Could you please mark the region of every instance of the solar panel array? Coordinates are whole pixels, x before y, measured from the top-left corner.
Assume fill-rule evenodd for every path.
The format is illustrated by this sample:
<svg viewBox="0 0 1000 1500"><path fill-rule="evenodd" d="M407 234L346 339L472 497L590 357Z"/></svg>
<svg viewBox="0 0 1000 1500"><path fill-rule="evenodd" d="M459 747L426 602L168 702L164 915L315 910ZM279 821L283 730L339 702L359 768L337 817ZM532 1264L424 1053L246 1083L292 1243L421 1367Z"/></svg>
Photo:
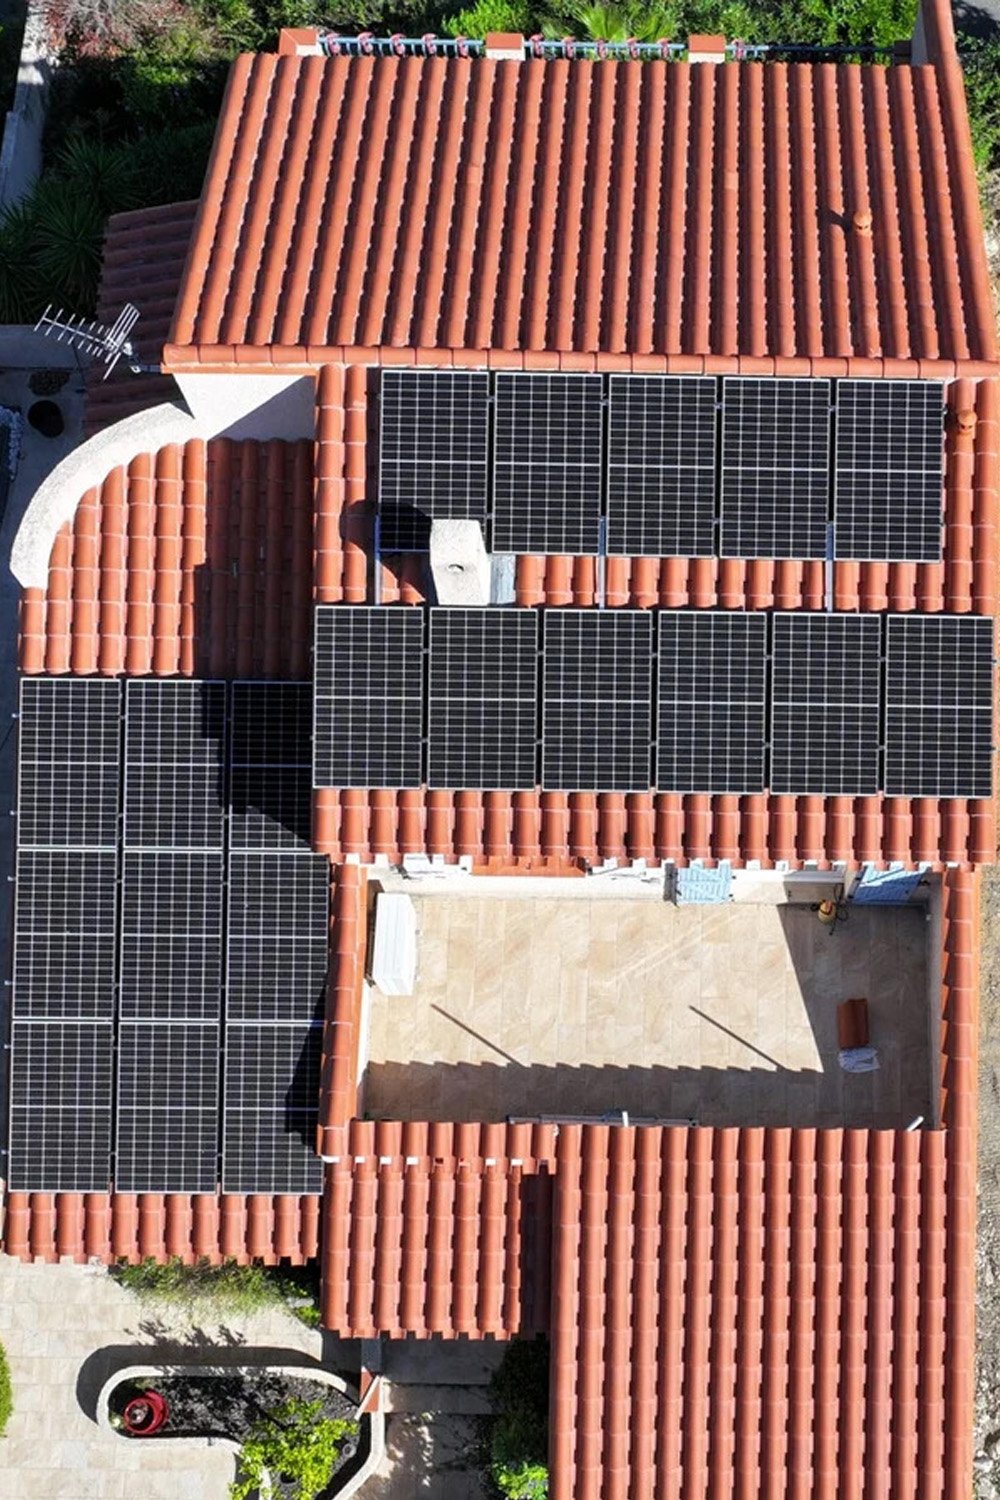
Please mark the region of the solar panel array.
<svg viewBox="0 0 1000 1500"><path fill-rule="evenodd" d="M223 907L227 685L220 681L137 679L126 683L121 945L121 977L116 1130L116 1185L128 1192L213 1191L218 1179L219 1095L218 1061L222 1031Z"/></svg>
<svg viewBox="0 0 1000 1500"><path fill-rule="evenodd" d="M828 515L830 418L830 381L815 379L736 378L723 380L720 554L725 557L752 558L824 558Z"/></svg>
<svg viewBox="0 0 1000 1500"><path fill-rule="evenodd" d="M111 1075L114 1048L115 952L120 765L120 684L108 679L30 678L21 683L12 1016L12 1049L8 1186L12 1190L87 1192L107 1190L111 1172Z"/></svg>
<svg viewBox="0 0 1000 1500"><path fill-rule="evenodd" d="M14 975L9 1186L22 1191L106 1191L112 1178L121 1192L215 1192L220 1178L230 1191L319 1192L320 1166L314 1150L319 1076L289 1062L291 1040L318 1059L329 934L329 862L309 852L311 686L307 684L233 683L231 737L227 731L228 684L136 679L122 685L108 680L38 678L22 684ZM232 994L227 1053L237 1069L222 1100L222 999L227 971ZM256 1055L256 1071L244 1078L240 1058ZM229 778L240 796L230 810ZM262 1082L260 1097L240 1093ZM301 1044L303 1027L316 1035Z"/></svg>
<svg viewBox="0 0 1000 1500"><path fill-rule="evenodd" d="M771 790L776 793L866 795L879 791L881 620L875 615L777 613L773 623Z"/></svg>
<svg viewBox="0 0 1000 1500"><path fill-rule="evenodd" d="M385 370L381 376L379 486L382 550L386 552L427 550L431 521L436 518L487 519L489 378L485 371Z"/></svg>
<svg viewBox="0 0 1000 1500"><path fill-rule="evenodd" d="M908 707L914 738L903 747L884 734L884 649L881 615L678 610L430 609L427 660L414 653L406 682L414 784L426 764L426 785L435 789L714 793L748 794L766 789L787 794L870 795L895 773L899 796L927 783L942 789L926 795L979 796L990 778L992 678L964 644L939 664L930 653L938 629L964 643L965 618L945 627L930 616L922 647L921 714ZM340 692L349 699L357 670L361 699L370 678L371 643L378 633L362 628L356 666L350 647L338 655ZM316 699L317 724L332 740L338 732L327 705ZM415 617L414 638L422 634L421 609L396 608L383 613ZM975 703L960 703L963 683L980 695ZM948 743L955 746L950 777L944 769ZM954 706L941 683L958 684ZM933 778L925 771L936 755L941 765ZM344 615L342 607L320 606L319 611ZM653 644L653 618L658 619L657 652Z"/></svg>
<svg viewBox="0 0 1000 1500"><path fill-rule="evenodd" d="M496 375L493 520L493 550L502 553L578 554L597 553L600 535L603 473L602 435L603 383L601 376L501 372Z"/></svg>
<svg viewBox="0 0 1000 1500"><path fill-rule="evenodd" d="M428 786L518 790L536 785L539 614L530 609L449 608L430 611L428 681Z"/></svg>
<svg viewBox="0 0 1000 1500"><path fill-rule="evenodd" d="M232 849L309 850L311 834L311 789L312 685L308 682L234 682L232 686L230 801L230 844Z"/></svg>
<svg viewBox="0 0 1000 1500"><path fill-rule="evenodd" d="M323 1169L314 1149L319 1097L319 1061L328 967L330 865L325 857L310 852L312 693L310 683L234 683L232 701L232 777L226 966L226 1024L222 1148L222 1188L228 1192L320 1192Z"/></svg>
<svg viewBox="0 0 1000 1500"><path fill-rule="evenodd" d="M887 794L938 797L967 796L988 798L992 795L993 665L993 622L989 617L913 615L889 616L887 623L885 752L885 789Z"/></svg>
<svg viewBox="0 0 1000 1500"><path fill-rule="evenodd" d="M942 555L944 411L940 384L905 380L850 380L838 385L835 461L835 555L840 558L909 561L939 561Z"/></svg>
<svg viewBox="0 0 1000 1500"><path fill-rule="evenodd" d="M403 607L330 606L317 608L315 624L313 778L316 786L415 787L422 782L422 671L424 619L421 610Z"/></svg>
<svg viewBox="0 0 1000 1500"><path fill-rule="evenodd" d="M546 614L542 701L542 787L547 790L591 789L608 792L649 790L651 777L650 754L652 731L652 616L649 611L566 609Z"/></svg>
<svg viewBox="0 0 1000 1500"><path fill-rule="evenodd" d="M715 550L715 500L717 384L713 377L614 376L609 381L607 552L612 555L711 556Z"/></svg>
<svg viewBox="0 0 1000 1500"><path fill-rule="evenodd" d="M759 793L765 786L766 709L767 688L767 617L761 613L680 610L660 614L657 695L657 733L656 786L678 792Z"/></svg>
<svg viewBox="0 0 1000 1500"><path fill-rule="evenodd" d="M831 535L836 558L941 560L944 391L940 381L797 378L579 374L568 372L384 371L379 414L381 550L426 550L434 516L461 516L480 520L493 552L763 558L826 558Z"/></svg>

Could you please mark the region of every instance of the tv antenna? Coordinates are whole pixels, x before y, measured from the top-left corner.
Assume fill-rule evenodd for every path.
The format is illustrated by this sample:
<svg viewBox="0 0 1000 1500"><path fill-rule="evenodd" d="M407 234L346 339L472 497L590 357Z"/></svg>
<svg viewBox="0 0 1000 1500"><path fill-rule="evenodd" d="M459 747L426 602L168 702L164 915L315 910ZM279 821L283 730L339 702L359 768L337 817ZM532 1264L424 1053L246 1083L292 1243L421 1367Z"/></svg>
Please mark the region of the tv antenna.
<svg viewBox="0 0 1000 1500"><path fill-rule="evenodd" d="M110 326L72 314L65 314L61 307L54 314L50 303L35 325L35 331L47 336L54 334L58 342L66 342L94 359L103 361L106 367L102 378L106 380L122 356L128 358L131 368L135 369L135 352L130 336L140 316L138 308L131 303L126 303L114 323Z"/></svg>

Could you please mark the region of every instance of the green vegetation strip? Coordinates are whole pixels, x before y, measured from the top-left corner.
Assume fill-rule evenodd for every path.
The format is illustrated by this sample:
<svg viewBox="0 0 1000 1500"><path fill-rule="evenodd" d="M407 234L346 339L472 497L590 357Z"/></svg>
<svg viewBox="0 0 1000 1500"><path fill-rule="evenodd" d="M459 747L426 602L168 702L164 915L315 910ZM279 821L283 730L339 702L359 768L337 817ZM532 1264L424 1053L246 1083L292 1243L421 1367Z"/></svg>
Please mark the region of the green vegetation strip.
<svg viewBox="0 0 1000 1500"><path fill-rule="evenodd" d="M163 1265L149 1259L136 1265L119 1264L111 1271L117 1281L144 1301L221 1315L250 1315L280 1306L309 1327L319 1327L318 1274L315 1266L291 1269L249 1265L241 1266L229 1261L215 1267L204 1260L191 1266L174 1259Z"/></svg>
<svg viewBox="0 0 1000 1500"><path fill-rule="evenodd" d="M6 1353L2 1345L0 1345L0 1438L4 1435L13 1410L13 1399L10 1373Z"/></svg>

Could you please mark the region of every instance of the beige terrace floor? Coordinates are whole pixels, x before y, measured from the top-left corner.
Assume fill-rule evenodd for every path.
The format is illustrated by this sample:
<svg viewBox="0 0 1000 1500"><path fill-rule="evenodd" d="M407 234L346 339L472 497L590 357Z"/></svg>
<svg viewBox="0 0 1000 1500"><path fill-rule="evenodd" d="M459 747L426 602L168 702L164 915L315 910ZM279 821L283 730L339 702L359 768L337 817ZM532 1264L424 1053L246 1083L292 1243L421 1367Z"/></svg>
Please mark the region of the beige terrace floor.
<svg viewBox="0 0 1000 1500"><path fill-rule="evenodd" d="M415 996L390 998L372 991L370 1048L363 1107L374 1117L500 1120L509 1115L594 1114L623 1109L636 1116L726 1124L904 1125L930 1111L931 1073L927 970L927 923L921 908L851 908L849 920L830 934L807 907L742 904L677 908L661 901L417 894L419 972ZM880 1069L871 1075L846 1075L837 1064L836 1003L854 995L867 996Z"/></svg>

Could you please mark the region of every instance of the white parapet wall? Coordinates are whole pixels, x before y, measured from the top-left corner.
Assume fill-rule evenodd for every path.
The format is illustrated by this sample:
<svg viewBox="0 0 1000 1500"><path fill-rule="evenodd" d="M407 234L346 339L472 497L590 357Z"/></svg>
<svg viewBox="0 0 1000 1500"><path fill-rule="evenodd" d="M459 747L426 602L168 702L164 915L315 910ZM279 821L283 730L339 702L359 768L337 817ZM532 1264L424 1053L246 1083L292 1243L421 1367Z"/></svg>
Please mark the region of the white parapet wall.
<svg viewBox="0 0 1000 1500"><path fill-rule="evenodd" d="M39 485L27 508L11 549L11 571L23 587L45 588L52 545L60 528L72 518L84 493L102 484L115 469L168 445L225 436L263 441L308 439L313 436L315 387L312 375L217 375L184 377L179 383L190 409L170 401L125 418L91 437L68 454Z"/></svg>

